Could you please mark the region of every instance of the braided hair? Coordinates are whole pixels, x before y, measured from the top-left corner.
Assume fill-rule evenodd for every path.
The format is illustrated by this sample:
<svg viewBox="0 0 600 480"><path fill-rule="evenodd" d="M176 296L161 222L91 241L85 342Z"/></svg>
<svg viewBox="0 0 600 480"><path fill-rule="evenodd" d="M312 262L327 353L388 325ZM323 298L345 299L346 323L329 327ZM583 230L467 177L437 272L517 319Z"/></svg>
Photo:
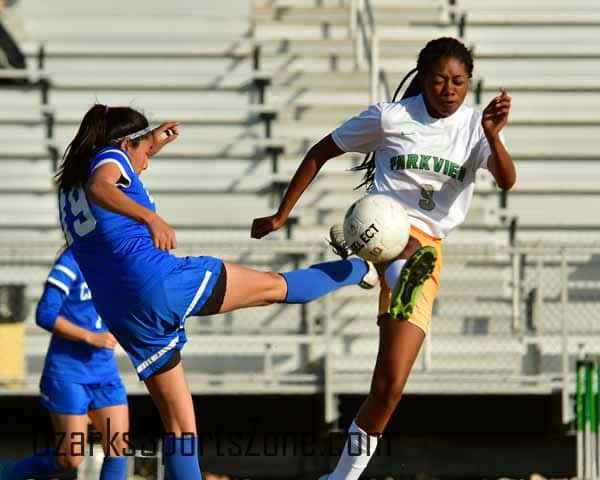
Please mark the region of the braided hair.
<svg viewBox="0 0 600 480"><path fill-rule="evenodd" d="M440 58L447 57L459 59L465 66L470 79L473 71L473 57L471 52L463 43L456 39L449 37L442 37L437 39L429 41L418 55L417 66L407 73L396 89L392 98L392 102L395 102L397 97L407 80L412 76L412 80L403 95L401 99L417 96L423 92L423 81L426 75L430 74L436 63ZM376 166L374 152L370 152L365 157L362 163L351 170L354 171L360 171L365 170L361 183L354 189L366 187L367 191L372 188L374 180Z"/></svg>

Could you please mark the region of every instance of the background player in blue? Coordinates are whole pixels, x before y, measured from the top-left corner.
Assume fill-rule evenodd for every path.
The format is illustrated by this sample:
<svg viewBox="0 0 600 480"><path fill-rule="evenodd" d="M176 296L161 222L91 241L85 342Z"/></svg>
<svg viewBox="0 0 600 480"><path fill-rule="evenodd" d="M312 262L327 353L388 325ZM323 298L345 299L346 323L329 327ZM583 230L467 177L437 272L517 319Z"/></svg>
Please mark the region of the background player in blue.
<svg viewBox="0 0 600 480"><path fill-rule="evenodd" d="M222 313L245 307L268 305L276 302L305 303L343 286L362 284L371 287L377 283L377 274L373 266L358 258L316 265L306 269L284 273L260 272L211 257L176 257L167 252L177 246L174 230L157 214L155 204L138 176L148 167L148 159L179 135L179 124L170 122L153 129L144 116L131 108L95 105L87 112L75 137L68 149L58 175L60 220L67 241L92 291L96 308L129 356L140 378L144 380L169 434L164 441L166 463L170 476L179 480L201 479L197 456L197 442L194 408L180 360L180 351L186 340L184 327L187 316Z"/></svg>
<svg viewBox="0 0 600 480"><path fill-rule="evenodd" d="M126 391L120 379L113 351L117 343L115 338L106 328L93 305L90 291L70 250L66 249L55 262L46 281L44 292L39 302L36 313L36 323L52 333L40 384L41 404L49 410L58 446L45 452L37 452L32 456L17 462L0 462L0 479L8 480L47 476L75 468L80 464L87 449L87 438L88 416L102 436L103 448L110 444L115 448L105 448L105 457L102 468L101 480L122 480L126 479L127 457L122 455L129 450L124 435L129 427ZM108 443L104 440L113 436L115 432L120 432L112 442ZM107 435L107 426L111 433Z"/></svg>

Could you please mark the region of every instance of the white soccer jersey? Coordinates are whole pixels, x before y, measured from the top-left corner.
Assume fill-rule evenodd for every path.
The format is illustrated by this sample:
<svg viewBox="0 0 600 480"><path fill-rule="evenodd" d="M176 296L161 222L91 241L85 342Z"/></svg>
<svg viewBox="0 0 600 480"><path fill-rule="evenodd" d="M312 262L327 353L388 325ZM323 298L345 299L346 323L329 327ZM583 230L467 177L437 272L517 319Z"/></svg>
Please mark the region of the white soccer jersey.
<svg viewBox="0 0 600 480"><path fill-rule="evenodd" d="M391 194L404 205L413 225L434 237L443 238L464 221L473 196L476 169L486 167L491 151L481 124L481 113L463 104L451 117L434 118L429 115L422 94L394 103L379 103L347 121L335 130L332 135L334 141L341 150L364 153L375 152L376 172L373 192Z"/></svg>

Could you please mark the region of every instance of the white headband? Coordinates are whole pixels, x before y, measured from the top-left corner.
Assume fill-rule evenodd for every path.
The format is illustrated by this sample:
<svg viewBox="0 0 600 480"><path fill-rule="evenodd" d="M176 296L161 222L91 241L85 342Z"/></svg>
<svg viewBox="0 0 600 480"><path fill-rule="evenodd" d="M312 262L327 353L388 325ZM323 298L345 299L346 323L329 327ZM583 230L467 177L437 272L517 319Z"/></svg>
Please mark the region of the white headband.
<svg viewBox="0 0 600 480"><path fill-rule="evenodd" d="M149 126L141 130L137 131L125 136L112 140L112 142L114 142L118 143L126 139L129 140L133 140L144 136L151 132L156 128L154 127L149 125Z"/></svg>

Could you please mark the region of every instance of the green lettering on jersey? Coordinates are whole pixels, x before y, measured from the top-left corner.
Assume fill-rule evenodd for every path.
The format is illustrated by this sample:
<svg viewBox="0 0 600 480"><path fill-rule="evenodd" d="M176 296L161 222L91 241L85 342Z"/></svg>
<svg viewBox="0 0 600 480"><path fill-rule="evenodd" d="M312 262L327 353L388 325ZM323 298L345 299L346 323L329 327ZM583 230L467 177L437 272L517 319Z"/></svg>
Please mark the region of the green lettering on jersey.
<svg viewBox="0 0 600 480"><path fill-rule="evenodd" d="M390 170L417 169L427 171L433 171L437 173L442 173L447 176L463 182L467 174L467 170L465 167L446 159L435 156L420 154L401 154L394 157L390 158ZM429 161L433 159L433 164Z"/></svg>
<svg viewBox="0 0 600 480"><path fill-rule="evenodd" d="M454 162L450 162L450 164L448 174L451 178L457 178L457 174L459 166L455 163Z"/></svg>
<svg viewBox="0 0 600 480"><path fill-rule="evenodd" d="M390 163L390 168L393 170L405 169L405 155L399 155L391 158Z"/></svg>
<svg viewBox="0 0 600 480"><path fill-rule="evenodd" d="M443 172L445 175L449 175L448 174L449 165L451 162L445 159L444 160Z"/></svg>
<svg viewBox="0 0 600 480"><path fill-rule="evenodd" d="M419 156L415 154L408 154L406 168L409 169L416 169L418 168L417 164Z"/></svg>

